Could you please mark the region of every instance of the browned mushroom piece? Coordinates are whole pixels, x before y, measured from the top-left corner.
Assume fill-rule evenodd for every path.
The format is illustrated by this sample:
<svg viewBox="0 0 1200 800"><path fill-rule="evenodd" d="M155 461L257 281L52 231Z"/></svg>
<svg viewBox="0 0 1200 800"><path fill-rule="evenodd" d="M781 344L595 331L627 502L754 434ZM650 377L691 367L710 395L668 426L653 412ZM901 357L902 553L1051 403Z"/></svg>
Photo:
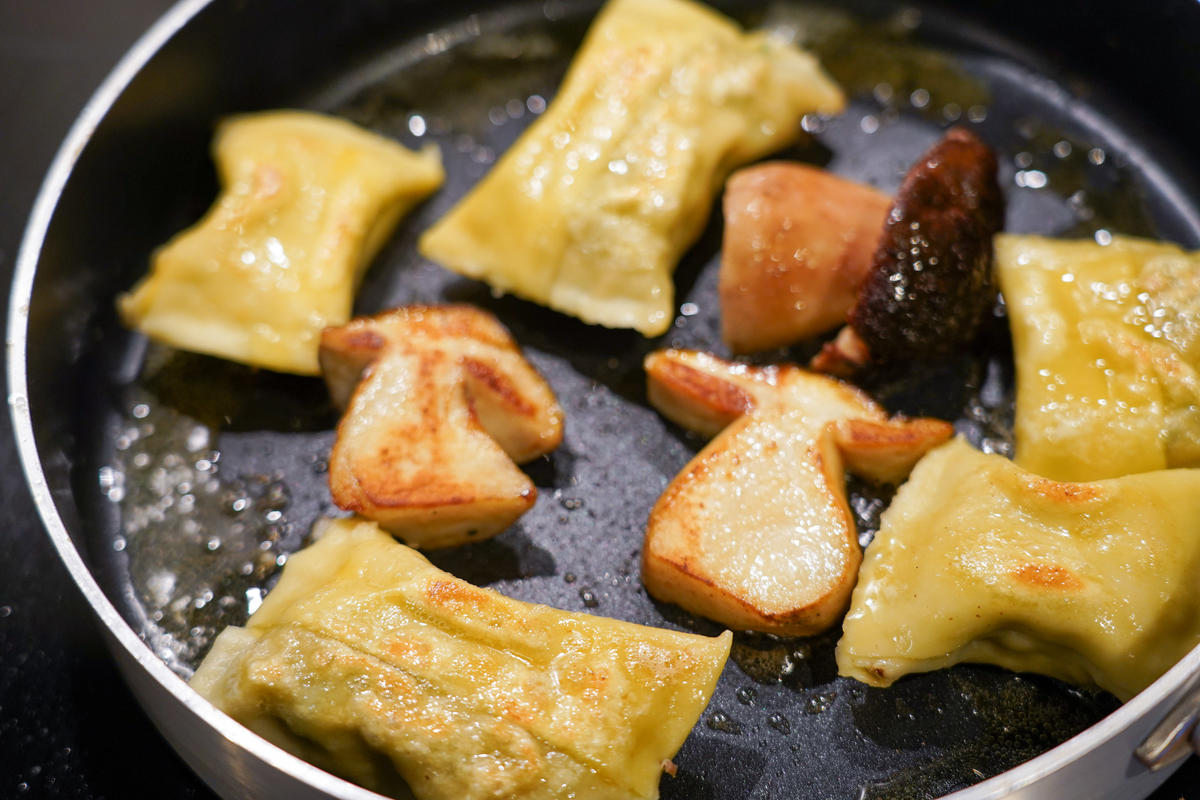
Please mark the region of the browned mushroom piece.
<svg viewBox="0 0 1200 800"><path fill-rule="evenodd" d="M747 353L783 346L824 333L844 323L871 264L891 201L886 194L814 167L794 163L770 162L740 170L727 181L723 202L725 223L719 278L722 337L734 353Z"/></svg>
<svg viewBox="0 0 1200 800"><path fill-rule="evenodd" d="M549 386L524 357L508 331L489 313L467 306L411 306L356 320L322 333L320 359L334 402L345 407L329 461L330 491L336 505L371 519L415 547L441 547L496 535L534 504L537 492L531 480L516 466L553 450L561 442L563 414Z"/></svg>
<svg viewBox="0 0 1200 800"><path fill-rule="evenodd" d="M996 176L997 164L993 151L970 131L954 127L910 168L893 202L873 262L842 332L819 353L812 363L814 369L837 374L848 374L866 363L948 355L972 340L994 293L991 277L992 239L1003 225L1004 203Z"/></svg>

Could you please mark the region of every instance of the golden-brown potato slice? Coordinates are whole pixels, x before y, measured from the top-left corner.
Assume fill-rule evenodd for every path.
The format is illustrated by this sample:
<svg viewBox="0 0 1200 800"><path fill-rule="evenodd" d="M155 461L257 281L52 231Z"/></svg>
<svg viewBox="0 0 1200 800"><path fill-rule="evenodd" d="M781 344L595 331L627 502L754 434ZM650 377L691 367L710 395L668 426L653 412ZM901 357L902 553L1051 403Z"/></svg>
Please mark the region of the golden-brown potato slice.
<svg viewBox="0 0 1200 800"><path fill-rule="evenodd" d="M334 401L347 406L330 459L330 488L336 504L375 520L391 532L416 546L438 547L491 536L503 530L535 503L536 487L513 463L527 461L557 448L562 436L562 413L548 385L527 362L506 330L488 313L464 306L402 308L324 331L319 355Z"/></svg>
<svg viewBox="0 0 1200 800"><path fill-rule="evenodd" d="M650 400L668 419L715 437L669 485L651 512L643 555L643 579L651 595L734 628L788 635L814 634L834 624L846 607L862 555L844 489L844 466L871 479L898 481L926 451L951 437L952 425L933 419L893 419L861 392L841 382L791 366L758 368L727 362L702 352L670 350L653 353L646 359Z"/></svg>
<svg viewBox="0 0 1200 800"><path fill-rule="evenodd" d="M890 203L888 196L874 189L802 164L773 162L742 169L728 180L723 200L725 223L719 280L723 338L734 352L751 352L787 345L816 335L844 323L872 260Z"/></svg>

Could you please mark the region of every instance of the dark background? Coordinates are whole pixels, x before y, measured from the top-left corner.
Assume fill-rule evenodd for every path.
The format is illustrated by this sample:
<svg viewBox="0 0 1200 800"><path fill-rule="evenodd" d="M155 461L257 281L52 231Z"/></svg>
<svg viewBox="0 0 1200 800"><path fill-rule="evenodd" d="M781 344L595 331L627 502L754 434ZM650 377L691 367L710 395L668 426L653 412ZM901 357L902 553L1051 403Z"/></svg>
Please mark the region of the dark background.
<svg viewBox="0 0 1200 800"><path fill-rule="evenodd" d="M0 426L0 638L0 798L209 798L213 797L159 737L121 681L108 656L91 615L45 537L23 484L7 419ZM24 224L43 174L79 109L137 35L171 4L166 0L56 0L1 0L0 5L0 272L8 285ZM1194 758L1157 794L1153 800L1200 800L1200 763Z"/></svg>

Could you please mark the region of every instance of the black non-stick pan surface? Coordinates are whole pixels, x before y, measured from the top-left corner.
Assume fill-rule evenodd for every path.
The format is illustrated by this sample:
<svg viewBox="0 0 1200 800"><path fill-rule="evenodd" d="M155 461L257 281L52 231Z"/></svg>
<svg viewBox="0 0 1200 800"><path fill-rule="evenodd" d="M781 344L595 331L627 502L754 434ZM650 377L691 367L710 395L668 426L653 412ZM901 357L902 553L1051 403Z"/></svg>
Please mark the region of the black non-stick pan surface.
<svg viewBox="0 0 1200 800"><path fill-rule="evenodd" d="M648 597L638 578L645 519L659 492L704 442L661 419L646 403L642 357L660 346L692 347L729 355L720 340L716 280L722 230L719 212L677 271L677 319L661 339L592 327L455 276L415 254L416 237L463 195L549 102L597 6L554 0L479 8L365 2L344 4L218 3L206 8L131 87L81 160L50 231L31 311L31 403L49 479L100 580L133 629L176 671L187 677L223 626L245 622L317 518L332 513L325 476L336 417L320 380L284 376L162 348L120 328L111 301L144 272L151 249L201 215L217 191L207 148L215 122L227 112L291 106L337 113L414 147L436 142L447 167L446 185L402 224L365 278L356 307L363 314L407 303L469 302L496 313L550 382L567 414L566 440L556 452L526 467L540 490L535 508L497 539L430 554L437 566L520 599L655 625L715 634L720 628ZM853 97L845 115L804 119L805 141L783 154L892 191L909 164L950 124L969 125L998 151L1008 204L1007 231L1096 237L1123 232L1200 245L1200 201L1191 154L1176 145L1198 126L1188 112L1130 93L1130 72L1154 79L1154 63L1123 70L1111 60L1124 46L1096 41L1097 63L1065 63L1091 46L1077 38L1110 23L1047 16L1076 39L1057 45L1044 31L1023 44L1014 17L1035 4L983 6L993 21L958 16L941 7L858 2L825 6L800 2L723 8L746 24L772 27L813 49ZM711 704L678 756L678 776L662 780L664 798L815 798L932 797L970 785L1053 747L1115 709L1115 698L1043 678L970 665L908 678L882 691L837 677L833 656L837 629L824 636L786 640L740 633ZM907 365L861 376L860 383L893 411L946 418L984 450L1011 453L1012 357L1001 303L973 349L958 359ZM1163 6L1174 21L1159 46L1180 48L1183 88L1196 83L1185 36L1200 27L1193 3ZM851 483L862 542L868 542L892 491ZM757 356L758 363L807 359L817 343Z"/></svg>

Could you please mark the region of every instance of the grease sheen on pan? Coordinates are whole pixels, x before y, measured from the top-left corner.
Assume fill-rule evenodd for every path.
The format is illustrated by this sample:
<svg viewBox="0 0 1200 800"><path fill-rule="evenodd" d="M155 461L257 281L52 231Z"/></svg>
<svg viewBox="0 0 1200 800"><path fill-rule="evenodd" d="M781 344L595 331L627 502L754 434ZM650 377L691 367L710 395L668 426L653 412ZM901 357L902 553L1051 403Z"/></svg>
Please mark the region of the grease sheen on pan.
<svg viewBox="0 0 1200 800"><path fill-rule="evenodd" d="M722 15L688 0L610 0L593 24L553 103L473 190L420 240L420 253L450 269L589 322L658 336L667 329L673 316L674 292L672 273L679 258L702 231L714 197L730 170L794 141L803 113L841 111L844 96L810 54L760 33L745 33Z"/></svg>
<svg viewBox="0 0 1200 800"><path fill-rule="evenodd" d="M396 542L371 522L344 518L330 523L316 543L290 559L281 579L244 628L227 627L193 677L192 686L226 713L261 735L313 763L378 791L398 792L406 782L418 800L483 800L495 798L613 800L656 799L662 767L677 751L705 708L729 653L731 636L705 637L523 603L471 585L433 567L418 552Z"/></svg>

